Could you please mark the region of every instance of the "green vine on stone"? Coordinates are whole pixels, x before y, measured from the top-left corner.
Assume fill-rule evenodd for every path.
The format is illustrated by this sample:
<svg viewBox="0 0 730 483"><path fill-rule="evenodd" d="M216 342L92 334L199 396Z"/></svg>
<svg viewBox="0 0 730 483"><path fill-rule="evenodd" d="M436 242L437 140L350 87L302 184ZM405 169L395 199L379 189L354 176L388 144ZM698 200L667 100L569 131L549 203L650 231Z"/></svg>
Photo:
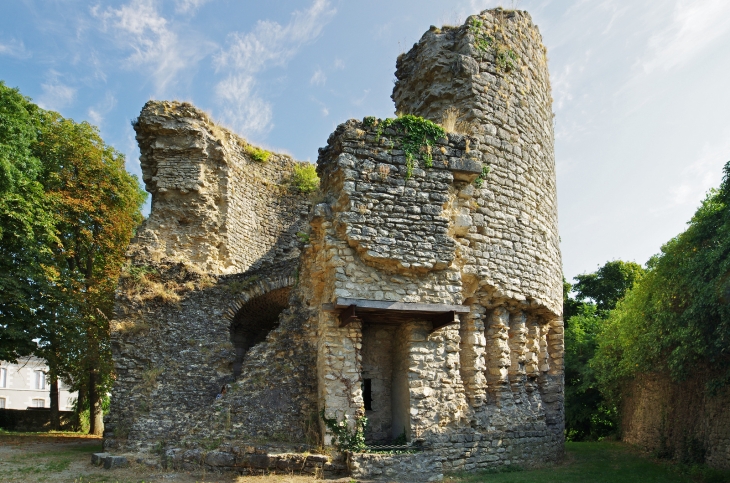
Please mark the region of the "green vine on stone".
<svg viewBox="0 0 730 483"><path fill-rule="evenodd" d="M510 47L503 43L497 43L494 37L484 32L484 22L473 17L468 27L470 32L474 37L474 47L481 53L482 57L493 49L496 63L498 69L504 72L509 72L516 67L518 58L516 53Z"/></svg>
<svg viewBox="0 0 730 483"><path fill-rule="evenodd" d="M408 114L397 118L389 118L382 120L377 120L372 117L366 117L362 122L367 127L376 126L376 142L380 141L383 131L391 126L402 136L401 143L406 159L406 180L411 177L416 166L416 157L422 153L425 168L431 168L433 164L432 147L436 140L446 137L444 128L433 122L418 116Z"/></svg>
<svg viewBox="0 0 730 483"><path fill-rule="evenodd" d="M517 56L515 52L511 49L510 49L505 45L498 45L496 53L496 61L498 66L501 70L505 72L509 72L516 67Z"/></svg>
<svg viewBox="0 0 730 483"><path fill-rule="evenodd" d="M354 427L350 430L346 418L338 422L335 414L335 418L330 418L326 417L324 408L320 411L320 415L325 425L333 433L333 444L338 451L345 452L358 452L366 449L364 431L367 424L367 418L363 416L356 417L354 423Z"/></svg>
<svg viewBox="0 0 730 483"><path fill-rule="evenodd" d="M481 188L483 184L491 170L491 166L483 166L480 175L475 179L474 183L477 188Z"/></svg>
<svg viewBox="0 0 730 483"><path fill-rule="evenodd" d="M485 33L483 30L484 23L476 18L473 18L469 26L469 31L474 35L475 41L474 45L476 49L483 53L487 53L495 42L493 37Z"/></svg>

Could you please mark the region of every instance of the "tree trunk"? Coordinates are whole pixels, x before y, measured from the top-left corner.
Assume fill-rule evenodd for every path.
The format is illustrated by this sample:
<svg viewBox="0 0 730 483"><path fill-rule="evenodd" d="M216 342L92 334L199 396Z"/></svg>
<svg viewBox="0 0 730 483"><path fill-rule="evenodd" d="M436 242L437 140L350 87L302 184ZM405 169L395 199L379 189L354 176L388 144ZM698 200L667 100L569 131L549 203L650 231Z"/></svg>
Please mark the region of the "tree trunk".
<svg viewBox="0 0 730 483"><path fill-rule="evenodd" d="M81 416L82 413L86 404L87 392L87 387L85 385L78 387L78 394L76 404L76 412L75 416L76 424L76 431L83 431Z"/></svg>
<svg viewBox="0 0 730 483"><path fill-rule="evenodd" d="M51 430L57 431L60 430L59 396L59 388L58 379L56 375L52 372L50 376L51 380L50 389L50 418Z"/></svg>
<svg viewBox="0 0 730 483"><path fill-rule="evenodd" d="M98 375L96 369L92 368L89 372L89 405L90 409L89 420L90 425L89 434L101 436L103 435L103 416L101 404L101 398L97 390L97 381Z"/></svg>

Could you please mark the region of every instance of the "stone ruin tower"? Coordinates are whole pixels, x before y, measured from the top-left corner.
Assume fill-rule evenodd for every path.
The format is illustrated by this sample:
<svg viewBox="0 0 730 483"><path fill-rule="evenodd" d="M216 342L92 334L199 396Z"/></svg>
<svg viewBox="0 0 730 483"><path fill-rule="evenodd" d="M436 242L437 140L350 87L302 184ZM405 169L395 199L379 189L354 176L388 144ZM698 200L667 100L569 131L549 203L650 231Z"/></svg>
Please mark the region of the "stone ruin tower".
<svg viewBox="0 0 730 483"><path fill-rule="evenodd" d="M512 465L537 466L560 459L564 442L562 283L558 233L551 101L546 52L527 12L498 10L483 11L458 27L432 27L410 51L398 58L393 97L400 120L354 119L340 125L320 151L317 167L321 190L313 196L298 192L289 181L298 162L273 154L266 164L255 160L252 147L187 104L149 102L136 124L146 187L153 195L152 214L130 249L130 263L120 286L112 340L117 377L105 433L105 449L121 452L149 452L155 449L165 465L253 471L350 472L354 477L423 481L440 480L445 472ZM351 453L345 459L302 453L332 442L332 435L320 415L350 423L366 415L365 442L370 446L408 444L408 454ZM429 125L413 115L447 126L447 134L428 138ZM412 134L425 127L427 134L417 139Z"/></svg>

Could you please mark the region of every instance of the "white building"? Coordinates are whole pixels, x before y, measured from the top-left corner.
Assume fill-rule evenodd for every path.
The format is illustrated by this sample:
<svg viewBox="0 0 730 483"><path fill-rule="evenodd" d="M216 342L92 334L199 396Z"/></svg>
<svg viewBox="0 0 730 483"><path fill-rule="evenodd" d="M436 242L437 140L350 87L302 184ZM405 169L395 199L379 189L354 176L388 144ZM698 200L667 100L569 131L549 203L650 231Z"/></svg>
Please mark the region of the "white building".
<svg viewBox="0 0 730 483"><path fill-rule="evenodd" d="M34 357L20 358L16 364L0 361L0 409L50 408L50 383L47 376L48 367L44 360ZM59 380L59 410L64 411L72 410L74 402L77 397L77 392L70 392Z"/></svg>

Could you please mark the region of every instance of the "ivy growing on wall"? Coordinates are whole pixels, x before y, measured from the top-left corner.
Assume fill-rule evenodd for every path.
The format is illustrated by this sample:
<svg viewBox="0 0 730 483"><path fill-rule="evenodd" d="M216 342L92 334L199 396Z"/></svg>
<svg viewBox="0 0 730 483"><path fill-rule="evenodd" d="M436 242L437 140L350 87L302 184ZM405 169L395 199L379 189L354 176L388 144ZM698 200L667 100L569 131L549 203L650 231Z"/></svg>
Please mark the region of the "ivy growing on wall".
<svg viewBox="0 0 730 483"><path fill-rule="evenodd" d="M483 166L480 175L475 179L474 184L475 184L477 188L481 188L483 184L483 183L487 178L491 170L491 166Z"/></svg>
<svg viewBox="0 0 730 483"><path fill-rule="evenodd" d="M354 427L350 430L346 417L342 420L338 421L336 417L332 418L326 417L324 408L320 411L320 415L325 425L333 433L333 444L338 451L345 452L358 452L366 449L364 431L367 424L367 418L363 416L356 417L354 421Z"/></svg>
<svg viewBox="0 0 730 483"><path fill-rule="evenodd" d="M474 47L481 53L482 57L486 54L491 53L494 55L497 68L504 72L509 72L516 67L518 58L516 53L507 45L503 42L499 42L491 35L486 32L484 22L473 16L468 27L470 32L474 37Z"/></svg>
<svg viewBox="0 0 730 483"><path fill-rule="evenodd" d="M401 146L406 156L406 179L410 178L416 165L416 159L420 154L427 169L433 166L432 147L437 140L446 136L444 128L433 122L418 116L408 114L395 118L389 118L382 120L371 117L364 118L363 124L368 127L377 127L376 141L380 139L384 130L391 127L401 136Z"/></svg>

